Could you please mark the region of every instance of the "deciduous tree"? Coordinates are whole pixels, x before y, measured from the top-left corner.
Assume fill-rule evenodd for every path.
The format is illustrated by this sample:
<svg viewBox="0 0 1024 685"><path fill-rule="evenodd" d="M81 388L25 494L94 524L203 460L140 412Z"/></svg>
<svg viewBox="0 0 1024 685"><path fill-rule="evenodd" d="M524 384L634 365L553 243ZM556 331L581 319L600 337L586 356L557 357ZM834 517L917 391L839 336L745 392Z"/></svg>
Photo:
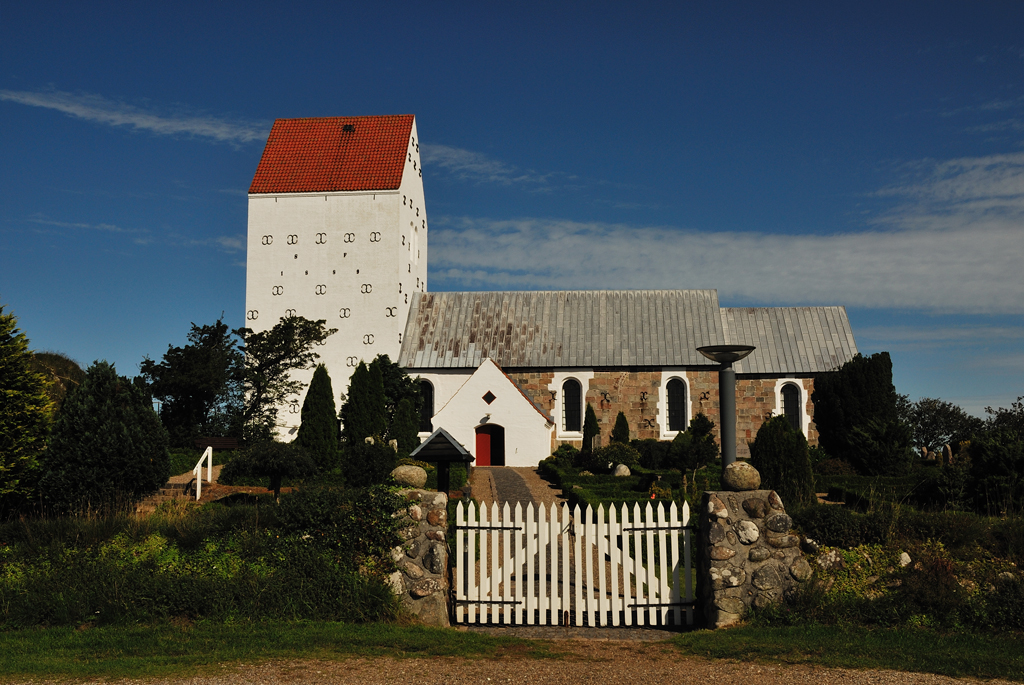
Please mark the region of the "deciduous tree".
<svg viewBox="0 0 1024 685"><path fill-rule="evenodd" d="M147 358L140 365L141 374L147 383L152 397L161 403L160 416L169 433L172 445L179 447L192 447L194 440L200 436L241 437L243 400L241 389L244 361L226 324L220 319L215 324L199 326L193 323L188 336L189 344L183 347L169 346L160 363Z"/></svg>
<svg viewBox="0 0 1024 685"><path fill-rule="evenodd" d="M244 369L242 373L242 384L245 401L243 420L246 440L258 442L268 439L274 432L277 421L278 407L300 393L304 384L292 378L291 371L312 368L319 356L314 349L315 345L322 343L338 329L327 329L325 320L312 321L300 316L284 317L272 329L259 332L246 328L235 329L234 333L243 340Z"/></svg>

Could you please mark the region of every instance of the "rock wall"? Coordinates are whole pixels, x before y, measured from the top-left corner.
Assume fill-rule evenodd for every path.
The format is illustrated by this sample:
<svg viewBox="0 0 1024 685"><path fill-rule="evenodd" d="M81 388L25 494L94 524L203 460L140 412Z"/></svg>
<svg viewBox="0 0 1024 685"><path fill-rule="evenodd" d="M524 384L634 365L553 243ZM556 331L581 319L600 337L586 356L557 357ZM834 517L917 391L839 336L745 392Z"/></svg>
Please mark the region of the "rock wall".
<svg viewBox="0 0 1024 685"><path fill-rule="evenodd" d="M400 535L404 541L402 545L394 549L392 554L399 569L391 576L391 583L403 606L408 612L419 617L422 622L429 625L445 627L449 626L448 598L448 549L446 539L448 494L418 489L402 490L409 504L403 516Z"/></svg>
<svg viewBox="0 0 1024 685"><path fill-rule="evenodd" d="M704 551L702 566L702 598L709 629L724 627L737 622L750 607L760 608L778 601L811 577L813 571L801 552L799 536L792 532L792 520L786 513L781 498L772 490L749 490L745 491L709 491L704 494L700 515L700 533Z"/></svg>

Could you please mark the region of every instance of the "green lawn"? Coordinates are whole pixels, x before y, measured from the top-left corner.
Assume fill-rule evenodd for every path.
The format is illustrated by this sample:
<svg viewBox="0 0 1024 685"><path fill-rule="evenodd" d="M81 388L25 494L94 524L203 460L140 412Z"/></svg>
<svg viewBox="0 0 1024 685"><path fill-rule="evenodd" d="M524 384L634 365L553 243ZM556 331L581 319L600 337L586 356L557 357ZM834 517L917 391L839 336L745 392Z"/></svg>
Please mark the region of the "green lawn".
<svg viewBox="0 0 1024 685"><path fill-rule="evenodd" d="M745 626L719 631L700 630L675 636L672 641L683 653L699 656L783 664L813 664L828 667L859 669L888 669L941 674L954 677L1001 678L1024 681L1024 633L981 634L973 633L940 634L930 630L906 628L894 629L810 625L806 626L774 627Z"/></svg>
<svg viewBox="0 0 1024 685"><path fill-rule="evenodd" d="M217 672L228 664L275 659L309 659L336 660L348 657L385 655L399 657L454 656L481 658L512 654L524 658L557 658L558 646L542 641L494 637L467 632L379 624L355 625L317 622L228 625L205 623L182 627L164 624L153 627L113 627L30 629L0 632L0 679L26 678L82 678L155 677ZM675 635L668 643L685 656L789 664L813 664L830 667L888 669L1024 681L1024 635L1011 633L980 635L964 633L945 635L926 630L807 626L774 628L747 626L721 631L696 631Z"/></svg>

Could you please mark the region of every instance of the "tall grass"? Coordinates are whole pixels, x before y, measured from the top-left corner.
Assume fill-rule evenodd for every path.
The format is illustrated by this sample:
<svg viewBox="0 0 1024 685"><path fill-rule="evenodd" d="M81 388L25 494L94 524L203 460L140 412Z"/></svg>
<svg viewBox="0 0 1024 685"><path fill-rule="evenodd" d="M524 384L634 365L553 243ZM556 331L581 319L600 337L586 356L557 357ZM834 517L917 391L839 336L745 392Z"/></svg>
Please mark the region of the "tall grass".
<svg viewBox="0 0 1024 685"><path fill-rule="evenodd" d="M357 512L362 525L351 536L363 540L368 516L378 515L382 534L373 540L374 549L361 549L349 542L343 515L331 530L309 531L307 511L311 496L286 526L279 517L289 506L226 506L168 503L146 518L122 514L96 514L11 522L0 526L0 624L9 627L137 623L179 616L222 620L303 619L346 621L393 620L399 609L385 579L391 557L373 560L389 543L390 516L350 500L348 510Z"/></svg>

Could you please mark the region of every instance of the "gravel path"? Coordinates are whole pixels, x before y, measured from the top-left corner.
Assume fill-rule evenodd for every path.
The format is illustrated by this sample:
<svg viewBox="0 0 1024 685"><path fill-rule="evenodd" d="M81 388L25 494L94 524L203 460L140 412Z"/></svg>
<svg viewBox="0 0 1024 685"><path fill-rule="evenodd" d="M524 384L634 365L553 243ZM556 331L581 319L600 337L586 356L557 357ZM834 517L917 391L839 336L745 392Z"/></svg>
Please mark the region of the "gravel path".
<svg viewBox="0 0 1024 685"><path fill-rule="evenodd" d="M481 659L445 657L405 659L385 658L352 658L333 661L275 661L255 665L223 666L218 674L171 679L103 681L109 683L136 683L188 685L236 685L254 683L357 683L361 685L392 683L414 683L421 685L475 683L539 683L562 684L591 683L695 683L732 682L762 685L828 685L834 683L857 685L867 684L946 685L954 683L976 683L981 681L893 671L832 669L808 666L787 666L704 659L699 657L680 657L674 648L660 643L565 641L551 643L552 649L562 654L561 659L526 659L511 651ZM1002 685L1010 681L993 680L984 682Z"/></svg>

